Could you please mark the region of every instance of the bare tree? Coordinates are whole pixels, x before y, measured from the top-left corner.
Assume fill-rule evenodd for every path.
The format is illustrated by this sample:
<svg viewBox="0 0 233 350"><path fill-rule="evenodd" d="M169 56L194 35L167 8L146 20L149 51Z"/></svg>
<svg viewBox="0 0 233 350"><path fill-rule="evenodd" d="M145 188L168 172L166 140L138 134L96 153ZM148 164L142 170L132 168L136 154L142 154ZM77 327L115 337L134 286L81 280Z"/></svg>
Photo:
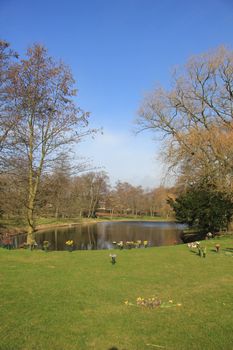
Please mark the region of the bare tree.
<svg viewBox="0 0 233 350"><path fill-rule="evenodd" d="M12 101L9 99L8 90L10 82L9 74L9 70L12 63L15 58L18 58L18 54L11 49L9 43L3 40L0 40L0 171L3 170L3 166L5 165L5 158L6 152L9 152L7 140L9 134L16 125L17 120L13 119L11 113L11 107Z"/></svg>
<svg viewBox="0 0 233 350"><path fill-rule="evenodd" d="M158 132L160 136L165 137L165 146L163 150L164 158L171 168L178 170L178 174L185 174L185 178L194 181L200 177L206 177L213 181L217 182L219 186L233 189L233 106L233 52L222 47L212 52L191 58L183 68L174 72L171 91L166 91L162 88L158 88L146 97L141 107L137 121L139 131L147 129Z"/></svg>
<svg viewBox="0 0 233 350"><path fill-rule="evenodd" d="M9 74L10 79L10 83L7 90L8 98L11 102L10 109L11 114L17 122L17 129L12 130L10 142L11 146L14 150L14 156L25 164L26 162L27 186L27 207L28 235L28 243L34 238L35 223L34 214L36 198L41 177L45 168L51 164L57 156L61 149L68 148L73 144L80 141L83 137L93 132L88 126L88 113L84 113L81 109L77 107L73 101L76 91L73 87L74 81L69 68L61 62L57 62L47 54L47 50L42 45L35 45L27 50L26 59L23 59L11 66Z"/></svg>

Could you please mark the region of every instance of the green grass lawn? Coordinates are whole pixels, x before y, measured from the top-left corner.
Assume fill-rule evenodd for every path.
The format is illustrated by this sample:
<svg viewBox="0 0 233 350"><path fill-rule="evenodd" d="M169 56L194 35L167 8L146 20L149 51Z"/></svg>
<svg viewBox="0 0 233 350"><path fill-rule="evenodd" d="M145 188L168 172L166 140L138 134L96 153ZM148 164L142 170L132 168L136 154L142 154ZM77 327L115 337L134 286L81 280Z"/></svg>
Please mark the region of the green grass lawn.
<svg viewBox="0 0 233 350"><path fill-rule="evenodd" d="M117 265L111 265L108 251L43 252L39 251L0 249L0 305L0 350L7 350L108 350L112 348L120 350L133 350L174 349L179 350L200 349L233 350L233 237L205 241L207 248L207 258L201 258L184 245L167 247L115 251L117 255ZM171 307L151 309L136 306L136 300L139 296L144 298L157 297L166 303L172 299ZM216 242L221 244L220 254L213 251ZM125 305L126 299L134 305Z"/></svg>
<svg viewBox="0 0 233 350"><path fill-rule="evenodd" d="M172 217L153 216L148 216L132 215L128 215L126 216L101 216L97 219L102 220L108 220L113 221L111 220L118 221L118 220L120 221L124 220L125 221L164 221L162 222L171 221L176 221L175 217L170 216Z"/></svg>
<svg viewBox="0 0 233 350"><path fill-rule="evenodd" d="M83 219L77 218L51 218L47 218L41 217L36 220L36 223L37 227L44 226L63 225L73 223L81 223ZM0 226L7 228L8 228L9 232L12 229L17 229L18 231L23 230L27 230L28 225L25 219L21 218L12 218L8 219L4 218L0 218Z"/></svg>

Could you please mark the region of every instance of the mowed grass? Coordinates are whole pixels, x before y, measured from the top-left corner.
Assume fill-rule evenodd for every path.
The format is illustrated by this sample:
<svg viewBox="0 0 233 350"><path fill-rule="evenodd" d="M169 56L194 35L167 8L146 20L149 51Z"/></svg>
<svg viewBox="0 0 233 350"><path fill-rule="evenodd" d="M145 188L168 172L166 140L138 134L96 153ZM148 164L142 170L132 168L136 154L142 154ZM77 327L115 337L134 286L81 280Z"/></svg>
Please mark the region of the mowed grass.
<svg viewBox="0 0 233 350"><path fill-rule="evenodd" d="M205 242L207 249L207 258L201 258L184 245L167 247L115 251L117 255L117 265L111 265L109 255L111 251L94 251L54 252L19 250L8 251L0 248L0 350L80 350L84 349L107 350L114 348L119 350L170 349L214 349L233 350L233 237ZM147 298L154 296L165 302L172 301L183 305L166 308L147 309L136 306L136 300L138 296ZM216 243L221 243L220 254L213 251ZM132 302L133 306L124 305L125 300Z"/></svg>

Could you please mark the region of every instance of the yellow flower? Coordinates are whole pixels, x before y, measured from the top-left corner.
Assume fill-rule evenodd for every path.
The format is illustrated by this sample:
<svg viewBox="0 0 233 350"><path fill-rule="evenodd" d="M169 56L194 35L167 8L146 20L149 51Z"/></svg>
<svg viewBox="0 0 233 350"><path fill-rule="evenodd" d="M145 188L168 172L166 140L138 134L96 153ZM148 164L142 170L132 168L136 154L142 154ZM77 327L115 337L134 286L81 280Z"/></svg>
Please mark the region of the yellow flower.
<svg viewBox="0 0 233 350"><path fill-rule="evenodd" d="M124 303L125 303L126 306L127 304L128 306L129 302L127 299Z"/></svg>
<svg viewBox="0 0 233 350"><path fill-rule="evenodd" d="M173 300L169 300L169 303L173 303Z"/></svg>
<svg viewBox="0 0 233 350"><path fill-rule="evenodd" d="M65 244L69 246L73 245L74 241L72 240L68 240L68 242L67 240Z"/></svg>
<svg viewBox="0 0 233 350"><path fill-rule="evenodd" d="M180 303L178 303L177 306L179 306L179 307L183 305Z"/></svg>

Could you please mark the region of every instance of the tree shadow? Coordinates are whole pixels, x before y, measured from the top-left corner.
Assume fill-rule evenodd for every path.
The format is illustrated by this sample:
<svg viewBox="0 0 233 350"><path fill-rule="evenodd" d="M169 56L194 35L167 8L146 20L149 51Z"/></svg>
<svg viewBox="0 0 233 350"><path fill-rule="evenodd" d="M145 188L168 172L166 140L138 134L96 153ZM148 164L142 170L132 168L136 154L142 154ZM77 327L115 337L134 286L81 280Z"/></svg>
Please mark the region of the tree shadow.
<svg viewBox="0 0 233 350"><path fill-rule="evenodd" d="M215 249L211 249L210 251L216 253L217 253L219 252Z"/></svg>
<svg viewBox="0 0 233 350"><path fill-rule="evenodd" d="M222 250L229 252L233 252L233 248L226 248Z"/></svg>
<svg viewBox="0 0 233 350"><path fill-rule="evenodd" d="M188 251L196 255L199 255L197 251L191 249Z"/></svg>
<svg viewBox="0 0 233 350"><path fill-rule="evenodd" d="M205 238L205 234L202 232L197 232L199 231L191 233L187 232L186 234L186 232L182 232L181 234L181 238L184 243L191 243L197 241L204 240Z"/></svg>

